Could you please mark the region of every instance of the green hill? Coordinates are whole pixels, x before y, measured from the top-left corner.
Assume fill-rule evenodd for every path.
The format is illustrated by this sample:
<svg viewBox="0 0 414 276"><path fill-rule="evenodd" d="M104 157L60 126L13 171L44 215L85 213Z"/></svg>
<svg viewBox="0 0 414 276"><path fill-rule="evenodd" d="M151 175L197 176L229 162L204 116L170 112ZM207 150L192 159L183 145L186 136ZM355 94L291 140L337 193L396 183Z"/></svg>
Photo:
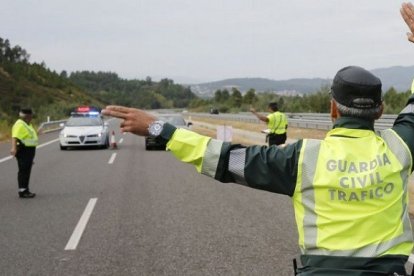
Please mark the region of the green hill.
<svg viewBox="0 0 414 276"><path fill-rule="evenodd" d="M11 47L9 41L0 38L0 140L9 137L10 127L17 117L19 109L23 107L29 107L33 108L35 115L34 124L39 124L44 121L46 121L48 117L52 120L58 120L67 117L71 109L78 105L87 105L89 104L102 107L105 105L104 101L98 99L94 96L89 94L68 80L63 74L59 74L46 68L45 64L28 63L29 56L24 49L19 46Z"/></svg>
<svg viewBox="0 0 414 276"><path fill-rule="evenodd" d="M8 137L12 123L16 120L19 109L23 107L30 107L34 109L36 116L33 124L39 124L47 120L59 120L68 116L73 108L79 105L90 105L102 107L108 104L114 104L149 109L187 107L191 101L198 98L189 88L175 83L169 79L164 79L158 82L154 82L148 77L144 80L128 80L120 78L116 73L108 72L73 72L69 77L65 70L59 74L47 68L45 64L29 63L29 53L19 46L11 46L9 40L0 38L0 141Z"/></svg>

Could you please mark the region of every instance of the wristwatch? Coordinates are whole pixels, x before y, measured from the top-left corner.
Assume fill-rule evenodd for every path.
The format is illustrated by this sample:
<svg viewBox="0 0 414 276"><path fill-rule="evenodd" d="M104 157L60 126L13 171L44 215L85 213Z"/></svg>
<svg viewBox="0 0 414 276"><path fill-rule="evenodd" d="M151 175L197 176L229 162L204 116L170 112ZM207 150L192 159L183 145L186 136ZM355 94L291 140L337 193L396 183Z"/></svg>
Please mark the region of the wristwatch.
<svg viewBox="0 0 414 276"><path fill-rule="evenodd" d="M148 128L149 136L154 137L156 137L160 135L163 129L163 126L165 122L158 120L159 121L155 121L150 124L149 124Z"/></svg>

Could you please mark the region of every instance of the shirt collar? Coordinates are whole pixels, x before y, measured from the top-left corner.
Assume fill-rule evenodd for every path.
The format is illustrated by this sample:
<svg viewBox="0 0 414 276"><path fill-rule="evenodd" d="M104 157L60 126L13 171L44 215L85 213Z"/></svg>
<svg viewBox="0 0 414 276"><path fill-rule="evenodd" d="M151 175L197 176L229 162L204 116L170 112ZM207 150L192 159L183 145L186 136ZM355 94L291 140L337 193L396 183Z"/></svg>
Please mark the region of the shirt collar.
<svg viewBox="0 0 414 276"><path fill-rule="evenodd" d="M370 130L374 131L374 121L368 121L364 119L357 118L351 117L339 117L335 122L333 126L333 128L342 128L359 129L363 129Z"/></svg>

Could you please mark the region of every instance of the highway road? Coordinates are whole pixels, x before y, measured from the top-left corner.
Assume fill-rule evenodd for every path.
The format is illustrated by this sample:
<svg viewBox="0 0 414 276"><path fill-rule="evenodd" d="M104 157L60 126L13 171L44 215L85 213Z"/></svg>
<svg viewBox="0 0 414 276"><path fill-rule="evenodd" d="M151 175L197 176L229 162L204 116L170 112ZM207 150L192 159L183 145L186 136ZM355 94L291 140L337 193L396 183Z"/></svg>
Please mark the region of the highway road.
<svg viewBox="0 0 414 276"><path fill-rule="evenodd" d="M0 143L0 275L293 275L292 259L298 257L297 238L291 201L288 197L252 189L234 184L224 184L197 173L192 166L178 162L170 153L162 151L144 151L144 139L130 134L120 134L118 129L119 121L111 120L109 126L116 131L118 149L89 149L60 151L58 141L58 131L41 135L31 179L31 190L38 195L33 199L20 199L17 195L17 162L9 156L9 143Z"/></svg>

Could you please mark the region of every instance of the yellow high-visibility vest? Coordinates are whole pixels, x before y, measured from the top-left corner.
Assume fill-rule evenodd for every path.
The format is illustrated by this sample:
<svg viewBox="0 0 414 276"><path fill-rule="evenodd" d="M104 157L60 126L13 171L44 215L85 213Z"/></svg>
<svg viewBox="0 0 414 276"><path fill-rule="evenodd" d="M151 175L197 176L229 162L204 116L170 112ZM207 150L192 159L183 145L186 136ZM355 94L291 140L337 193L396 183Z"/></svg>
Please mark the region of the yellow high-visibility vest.
<svg viewBox="0 0 414 276"><path fill-rule="evenodd" d="M12 128L12 138L16 138L20 141L27 147L36 147L38 144L38 137L36 132L32 125L27 124L24 120L20 119L18 119L15 123Z"/></svg>
<svg viewBox="0 0 414 276"><path fill-rule="evenodd" d="M286 133L287 125L287 119L285 114L281 112L277 111L267 116L268 120L269 120L267 125L270 130L270 133L281 134L282 134Z"/></svg>
<svg viewBox="0 0 414 276"><path fill-rule="evenodd" d="M411 89L411 93L414 94L414 79L412 82Z"/></svg>
<svg viewBox="0 0 414 276"><path fill-rule="evenodd" d="M381 132L379 136L371 130L335 128L329 132L325 140L304 139L299 159L297 183L293 198L295 213L299 236L299 243L302 254L359 257L375 257L392 254L403 255L410 255L413 248L413 240L410 220L407 207L408 201L408 180L412 167L411 154L407 146L395 132L390 129Z"/></svg>

